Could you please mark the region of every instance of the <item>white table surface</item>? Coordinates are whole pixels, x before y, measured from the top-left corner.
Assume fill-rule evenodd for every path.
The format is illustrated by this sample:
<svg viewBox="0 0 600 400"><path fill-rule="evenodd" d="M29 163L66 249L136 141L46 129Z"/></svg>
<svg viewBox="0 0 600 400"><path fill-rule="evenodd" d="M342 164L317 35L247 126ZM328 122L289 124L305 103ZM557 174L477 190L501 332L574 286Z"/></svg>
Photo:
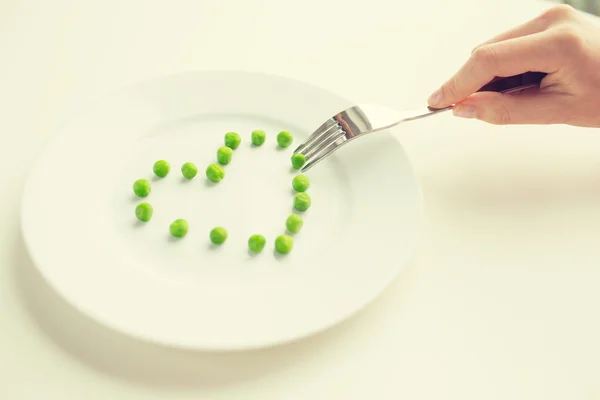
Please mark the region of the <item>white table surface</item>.
<svg viewBox="0 0 600 400"><path fill-rule="evenodd" d="M426 235L414 258L390 288L361 314L325 333L288 346L240 354L212 354L183 352L141 343L111 331L82 316L60 298L44 283L26 255L18 230L19 199L28 168L61 123L93 98L130 83L190 69L238 69L275 73L315 83L358 102L378 102L402 109L422 105L427 95L459 66L478 42L534 15L549 5L528 0L451 0L408 1L370 0L352 8L347 0L142 1L6 0L0 1L0 163L0 399L171 399L448 399L465 400L600 399L600 130L563 127L495 127L446 115L415 122L396 131L410 156L423 187L426 215Z"/></svg>

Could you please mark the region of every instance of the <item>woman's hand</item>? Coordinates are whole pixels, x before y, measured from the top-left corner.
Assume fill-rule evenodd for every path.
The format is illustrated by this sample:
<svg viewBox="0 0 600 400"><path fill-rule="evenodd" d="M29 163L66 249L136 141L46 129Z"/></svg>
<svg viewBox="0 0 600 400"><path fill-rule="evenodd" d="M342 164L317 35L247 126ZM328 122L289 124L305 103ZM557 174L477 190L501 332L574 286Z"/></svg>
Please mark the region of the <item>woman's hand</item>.
<svg viewBox="0 0 600 400"><path fill-rule="evenodd" d="M600 127L600 28L571 7L563 5L553 7L534 19L497 36L475 48L471 56L458 72L427 99L430 106L439 108L455 104L454 115L467 118L474 118L494 124L566 124L591 127ZM520 74L528 71L547 72L547 76L542 80L540 88L528 89L512 94L503 94L492 92L474 93L495 77L504 77Z"/></svg>

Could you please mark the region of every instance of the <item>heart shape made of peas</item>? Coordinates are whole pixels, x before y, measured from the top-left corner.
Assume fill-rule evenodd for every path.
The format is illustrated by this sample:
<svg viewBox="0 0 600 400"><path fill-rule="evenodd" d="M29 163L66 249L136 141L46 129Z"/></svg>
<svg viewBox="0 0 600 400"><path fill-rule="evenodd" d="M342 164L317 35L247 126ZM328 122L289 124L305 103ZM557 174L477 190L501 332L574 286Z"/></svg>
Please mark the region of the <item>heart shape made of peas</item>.
<svg viewBox="0 0 600 400"><path fill-rule="evenodd" d="M225 179L225 166L231 162L235 153L242 141L241 136L235 132L227 132L224 137L224 145L217 149L217 163L209 164L205 171L206 178L214 183L218 183ZM281 254L289 254L293 247L293 240L292 235L297 233L302 229L304 222L302 216L297 213L292 213L286 220L287 233L277 236L274 242L275 250ZM299 174L292 179L292 186L296 193L293 201L295 210L302 213L311 207L311 198L306 192L310 186L310 181L305 175ZM136 205L135 216L139 221L146 223L150 222L154 213L154 208L147 200ZM170 233L174 238L182 239L187 235L189 227L188 222L181 218L173 221L168 228ZM248 238L248 249L256 254L263 251L267 242L266 237L256 232ZM224 244L230 235L225 227L217 226L210 231L208 237L213 244L219 246ZM133 192L140 198L147 198L151 193L152 187L148 179L140 178L133 183ZM153 174L162 180L170 174L171 166L167 160L157 160L153 166ZM186 162L181 167L181 175L188 180L192 180L198 175L198 167L193 162ZM289 131L280 131L277 136L278 147L287 148L293 143L293 137ZM262 146L266 141L266 132L262 130L254 130L251 134L251 140L254 146ZM292 167L297 170L304 166L306 159L303 154L294 154L291 158Z"/></svg>

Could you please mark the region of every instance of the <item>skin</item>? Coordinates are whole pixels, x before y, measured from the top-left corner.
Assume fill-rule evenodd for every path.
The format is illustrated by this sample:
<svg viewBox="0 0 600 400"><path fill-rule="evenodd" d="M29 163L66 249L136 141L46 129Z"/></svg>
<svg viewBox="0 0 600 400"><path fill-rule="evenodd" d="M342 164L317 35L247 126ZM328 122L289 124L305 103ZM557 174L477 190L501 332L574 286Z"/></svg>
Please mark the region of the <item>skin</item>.
<svg viewBox="0 0 600 400"><path fill-rule="evenodd" d="M279 146L283 148L287 148L291 145L293 141L293 137L290 132L286 131L281 131L277 136L277 141Z"/></svg>
<svg viewBox="0 0 600 400"><path fill-rule="evenodd" d="M155 175L161 178L163 178L167 176L170 170L170 164L165 160L158 160L153 166L153 171Z"/></svg>
<svg viewBox="0 0 600 400"><path fill-rule="evenodd" d="M186 162L186 163L182 165L181 170L182 174L185 178L189 180L193 179L196 175L198 171L196 165L190 162Z"/></svg>
<svg viewBox="0 0 600 400"><path fill-rule="evenodd" d="M224 141L225 145L233 150L234 150L238 148L241 142L241 138L239 134L235 132L228 132L225 136Z"/></svg>
<svg viewBox="0 0 600 400"><path fill-rule="evenodd" d="M262 252L266 244L266 240L265 237L259 234L253 234L248 240L248 246L251 251L255 253L259 253Z"/></svg>
<svg viewBox="0 0 600 400"><path fill-rule="evenodd" d="M292 214L287 218L286 223L286 227L289 232L294 233L298 233L301 229L303 226L303 220L301 216L297 214Z"/></svg>
<svg viewBox="0 0 600 400"><path fill-rule="evenodd" d="M295 195L294 200L294 208L299 211L305 211L309 209L311 205L311 200L310 196L306 193L299 193Z"/></svg>
<svg viewBox="0 0 600 400"><path fill-rule="evenodd" d="M216 227L211 230L211 231L209 236L212 243L217 245L221 245L222 244L226 241L228 237L228 233L226 229L222 227Z"/></svg>
<svg viewBox="0 0 600 400"><path fill-rule="evenodd" d="M187 221L183 219L177 219L169 227L171 235L178 238L182 238L186 236L189 227Z"/></svg>
<svg viewBox="0 0 600 400"><path fill-rule="evenodd" d="M223 146L218 149L217 154L217 158L218 162L222 165L226 165L230 163L232 159L233 154L233 150L227 146Z"/></svg>
<svg viewBox="0 0 600 400"><path fill-rule="evenodd" d="M281 235L276 238L275 243L275 249L278 253L283 254L289 254L291 251L293 247L293 240L291 236L287 235Z"/></svg>
<svg viewBox="0 0 600 400"><path fill-rule="evenodd" d="M153 208L149 203L145 202L144 202L137 205L135 210L135 214L137 219L143 222L147 222L152 218L153 212Z"/></svg>
<svg viewBox="0 0 600 400"><path fill-rule="evenodd" d="M266 140L266 135L265 131L261 130L254 130L251 135L251 139L252 143L256 146L261 146Z"/></svg>
<svg viewBox="0 0 600 400"><path fill-rule="evenodd" d="M298 192L305 192L310 186L310 182L308 178L304 175L298 175L293 178L292 185L293 189L297 191Z"/></svg>
<svg viewBox="0 0 600 400"><path fill-rule="evenodd" d="M457 104L453 110L454 116L477 119L497 125L516 124L565 124L587 127L600 127L600 113L597 108L600 103L600 25L589 20L571 6L559 5L549 9L535 18L496 36L476 47L470 57L458 71L430 96L427 103L434 108ZM538 88L527 89L513 94L487 93L474 93L495 76L510 76L523 73L528 71L548 72Z"/></svg>
<svg viewBox="0 0 600 400"><path fill-rule="evenodd" d="M146 197L150 194L151 190L151 186L149 181L146 179L139 179L134 182L133 186L133 190L135 194L139 197Z"/></svg>
<svg viewBox="0 0 600 400"><path fill-rule="evenodd" d="M221 165L216 164L212 164L207 167L206 171L206 175L209 180L213 182L220 182L225 176L225 172Z"/></svg>
<svg viewBox="0 0 600 400"><path fill-rule="evenodd" d="M306 161L306 157L302 154L293 154L291 158L291 162L294 169L300 169L305 165Z"/></svg>

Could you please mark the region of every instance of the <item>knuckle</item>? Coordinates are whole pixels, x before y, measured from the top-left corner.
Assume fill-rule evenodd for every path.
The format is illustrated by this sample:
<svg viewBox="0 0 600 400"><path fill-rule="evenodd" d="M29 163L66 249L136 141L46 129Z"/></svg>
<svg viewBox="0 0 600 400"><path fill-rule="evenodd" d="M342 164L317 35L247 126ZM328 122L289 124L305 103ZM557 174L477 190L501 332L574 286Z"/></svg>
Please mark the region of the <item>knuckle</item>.
<svg viewBox="0 0 600 400"><path fill-rule="evenodd" d="M511 114L509 110L506 106L507 105L500 105L500 106L496 108L493 114L491 122L498 125L505 125L510 123L511 121Z"/></svg>
<svg viewBox="0 0 600 400"><path fill-rule="evenodd" d="M578 31L575 27L571 26L564 26L556 30L556 35L557 45L559 49L568 52L579 51L583 48L584 44L584 38Z"/></svg>
<svg viewBox="0 0 600 400"><path fill-rule="evenodd" d="M571 18L576 15L576 11L571 5L565 4L561 4L552 7L545 11L541 14L541 18L552 21L560 21Z"/></svg>
<svg viewBox="0 0 600 400"><path fill-rule="evenodd" d="M484 45L475 49L472 54L473 64L486 68L490 67L494 64L497 57L497 53L494 47L490 45Z"/></svg>
<svg viewBox="0 0 600 400"><path fill-rule="evenodd" d="M472 48L471 52L471 56L479 49L484 46L486 46L490 44L492 40L491 38L490 40L480 43L474 47Z"/></svg>

